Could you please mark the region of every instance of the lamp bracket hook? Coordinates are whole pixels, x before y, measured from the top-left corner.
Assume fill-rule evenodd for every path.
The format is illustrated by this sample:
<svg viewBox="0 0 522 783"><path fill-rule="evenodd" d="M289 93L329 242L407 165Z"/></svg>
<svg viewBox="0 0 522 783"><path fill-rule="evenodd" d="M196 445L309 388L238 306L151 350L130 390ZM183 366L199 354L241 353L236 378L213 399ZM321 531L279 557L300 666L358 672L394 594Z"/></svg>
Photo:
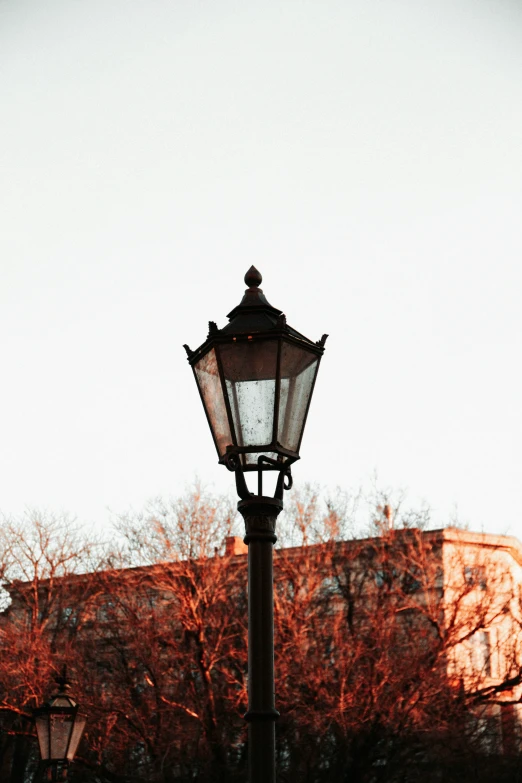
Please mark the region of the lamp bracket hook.
<svg viewBox="0 0 522 783"><path fill-rule="evenodd" d="M292 489L293 481L290 464L277 461L262 454L258 459L258 496L263 496L262 473L262 463L269 464L275 469L279 471L274 498L282 501L284 492ZM225 458L225 464L228 469L235 473L237 494L243 500L247 500L255 495L248 490L239 454L233 453L228 453Z"/></svg>

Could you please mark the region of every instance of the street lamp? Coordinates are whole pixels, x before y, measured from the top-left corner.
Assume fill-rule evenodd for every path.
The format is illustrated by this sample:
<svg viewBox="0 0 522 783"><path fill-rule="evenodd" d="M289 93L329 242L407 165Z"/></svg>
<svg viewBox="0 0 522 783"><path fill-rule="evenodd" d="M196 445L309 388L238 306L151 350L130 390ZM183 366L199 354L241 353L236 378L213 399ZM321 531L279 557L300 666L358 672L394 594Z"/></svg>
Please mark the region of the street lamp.
<svg viewBox="0 0 522 783"><path fill-rule="evenodd" d="M68 693L70 685L66 677L66 670L64 666L63 674L55 680L58 686L58 692L46 703L33 711L42 762L45 764L48 781L66 781L68 764L73 760L86 723L86 717L79 713L79 707L77 703Z"/></svg>
<svg viewBox="0 0 522 783"><path fill-rule="evenodd" d="M219 462L235 473L237 491L240 498L238 509L245 521L245 542L248 546L248 685L249 705L245 718L249 723L249 780L253 783L273 783L275 779L275 721L279 714L275 708L273 620L273 545L276 541L276 519L283 507L283 490L292 488L291 465L298 459L303 432L320 361L327 335L314 343L288 325L282 312L269 304L259 286L263 278L253 265L244 277L247 289L241 303L228 314L229 323L220 330L214 322L209 322L208 339L195 351L184 345L194 374L218 454ZM274 497L263 496L263 473L277 470L278 476ZM245 472L257 471L257 494L250 493L246 484Z"/></svg>

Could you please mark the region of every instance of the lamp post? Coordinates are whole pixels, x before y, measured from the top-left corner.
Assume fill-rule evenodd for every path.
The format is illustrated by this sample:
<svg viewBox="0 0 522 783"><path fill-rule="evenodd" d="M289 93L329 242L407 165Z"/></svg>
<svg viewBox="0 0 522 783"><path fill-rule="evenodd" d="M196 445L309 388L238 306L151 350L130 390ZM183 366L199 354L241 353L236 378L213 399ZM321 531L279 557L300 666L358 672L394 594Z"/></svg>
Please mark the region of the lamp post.
<svg viewBox="0 0 522 783"><path fill-rule="evenodd" d="M68 765L73 760L86 723L86 717L79 713L79 707L77 703L69 694L70 684L66 676L66 670L64 666L63 674L55 680L58 686L58 690L47 703L37 708L33 712L39 744L41 759L46 768L47 780L54 781L66 781Z"/></svg>
<svg viewBox="0 0 522 783"><path fill-rule="evenodd" d="M194 374L221 464L234 472L239 499L238 509L245 521L245 542L248 546L248 708L245 718L249 723L249 779L251 783L275 783L275 721L279 714L275 707L273 617L273 545L276 541L276 519L283 507L283 490L292 488L291 465L298 459L303 432L320 361L327 335L314 343L287 324L284 314L267 301L260 287L263 278L253 265L244 277L247 288L241 303L228 314L229 323L220 330L211 320L207 339L196 351L184 346ZM274 497L263 495L263 474L267 471L279 472ZM244 473L257 471L257 495L248 490Z"/></svg>

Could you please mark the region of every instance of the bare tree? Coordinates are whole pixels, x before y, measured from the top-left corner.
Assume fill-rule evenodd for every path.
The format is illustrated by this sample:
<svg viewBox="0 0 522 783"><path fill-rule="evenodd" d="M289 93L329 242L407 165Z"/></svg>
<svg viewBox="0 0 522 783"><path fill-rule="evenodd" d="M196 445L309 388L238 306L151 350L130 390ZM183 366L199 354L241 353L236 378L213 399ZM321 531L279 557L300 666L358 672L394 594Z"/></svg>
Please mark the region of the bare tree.
<svg viewBox="0 0 522 783"><path fill-rule="evenodd" d="M4 739L0 747L1 779L13 783L23 783L35 763L35 742L28 739L32 732L31 709L43 701L55 676L64 663L75 661L74 649L83 624L87 616L89 603L94 600L96 591L92 574L97 545L84 539L74 520L67 516L32 511L18 519L4 518L0 527L0 564L3 589L10 596L4 603L0 624L0 641L3 653L0 659L0 716Z"/></svg>
<svg viewBox="0 0 522 783"><path fill-rule="evenodd" d="M369 508L371 535L357 538L364 498L339 492L323 500L312 486L294 495L279 523L280 542L275 561L276 665L278 706L282 714L278 727L278 779L306 783L396 783L423 780L490 780L493 760L497 780L513 772L515 759L499 752L509 736L507 719L520 691L520 612L518 590L507 545L485 546L482 537L453 530L429 530L427 509L416 514L387 495ZM0 616L0 639L10 654L0 657L0 778L8 783L27 783L35 764L35 749L29 709L46 696L54 673L67 661L74 672L76 694L89 714L88 729L70 780L101 783L236 783L246 775L246 733L241 715L246 709L246 557L237 538L235 515L229 502L196 488L178 499L151 502L143 512L118 517L115 543L101 555L99 548L85 542L68 519L33 514L21 522L6 520L0 538L2 575L12 603Z"/></svg>
<svg viewBox="0 0 522 783"><path fill-rule="evenodd" d="M305 549L284 549L278 553L276 599L279 646L277 660L279 702L284 716L280 722L279 763L282 780L364 782L419 780L457 766L461 779L480 779L493 752L497 763L500 721L492 720L498 698L521 683L514 605L514 586L506 559L471 542L458 532L430 531L415 527L411 511L403 521L396 507L391 525L391 506L383 503L374 537L342 542L326 536L324 543ZM483 643L490 628L512 629L502 637L502 658L496 660L496 672L491 671L491 650L484 650L482 660L476 653L476 643ZM420 524L426 523L426 510L417 517Z"/></svg>

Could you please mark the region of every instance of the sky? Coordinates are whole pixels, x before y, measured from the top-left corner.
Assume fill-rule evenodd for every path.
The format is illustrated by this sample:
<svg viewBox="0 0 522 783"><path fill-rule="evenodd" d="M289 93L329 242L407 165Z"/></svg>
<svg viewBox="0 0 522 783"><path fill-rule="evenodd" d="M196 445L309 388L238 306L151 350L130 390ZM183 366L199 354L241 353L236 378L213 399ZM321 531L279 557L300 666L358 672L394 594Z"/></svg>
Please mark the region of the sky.
<svg viewBox="0 0 522 783"><path fill-rule="evenodd" d="M141 508L149 498L179 494L196 476L219 492L232 490L233 476L219 464L182 343L196 347L205 340L209 319L221 326L244 292L243 276L252 263L261 271L267 300L285 312L289 323L312 339L329 334L293 482L353 489L377 479L379 486L405 490L412 503L428 502L440 527L456 516L471 529L522 536L521 308L522 120L522 4L513 0L59 0L0 0L0 510L16 516L28 508L66 510L103 531L112 513Z"/></svg>

